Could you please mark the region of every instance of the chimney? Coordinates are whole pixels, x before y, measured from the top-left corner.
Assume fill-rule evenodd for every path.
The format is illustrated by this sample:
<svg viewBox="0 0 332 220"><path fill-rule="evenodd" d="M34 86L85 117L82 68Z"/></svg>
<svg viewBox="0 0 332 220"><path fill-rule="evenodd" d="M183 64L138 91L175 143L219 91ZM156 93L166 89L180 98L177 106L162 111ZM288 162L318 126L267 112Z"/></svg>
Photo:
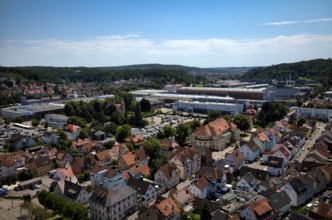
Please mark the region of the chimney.
<svg viewBox="0 0 332 220"><path fill-rule="evenodd" d="M186 194L188 194L189 190L186 190Z"/></svg>

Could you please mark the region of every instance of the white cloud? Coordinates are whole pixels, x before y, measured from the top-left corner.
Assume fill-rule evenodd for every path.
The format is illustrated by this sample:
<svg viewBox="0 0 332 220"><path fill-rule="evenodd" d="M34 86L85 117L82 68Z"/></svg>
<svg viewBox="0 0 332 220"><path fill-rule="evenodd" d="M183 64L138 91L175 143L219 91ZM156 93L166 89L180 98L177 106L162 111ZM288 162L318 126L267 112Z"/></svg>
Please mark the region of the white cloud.
<svg viewBox="0 0 332 220"><path fill-rule="evenodd" d="M288 25L298 23L301 21L281 21L279 22L270 22L264 24L266 25Z"/></svg>
<svg viewBox="0 0 332 220"><path fill-rule="evenodd" d="M289 25L300 23L314 23L331 22L332 20L332 18L321 18L317 19L306 20L296 21L285 21L269 22L265 23L265 25L272 26Z"/></svg>
<svg viewBox="0 0 332 220"><path fill-rule="evenodd" d="M0 44L0 65L8 66L41 65L66 66L110 66L145 63L158 63L179 64L202 67L223 66L245 66L268 65L276 63L297 61L318 58L325 58L332 57L332 35L304 35L278 36L270 38L238 40L219 38L188 40L179 40L175 39L159 41L148 39L136 34L130 34L126 35L119 35L103 36L82 40L66 40L48 39L42 40L8 41Z"/></svg>

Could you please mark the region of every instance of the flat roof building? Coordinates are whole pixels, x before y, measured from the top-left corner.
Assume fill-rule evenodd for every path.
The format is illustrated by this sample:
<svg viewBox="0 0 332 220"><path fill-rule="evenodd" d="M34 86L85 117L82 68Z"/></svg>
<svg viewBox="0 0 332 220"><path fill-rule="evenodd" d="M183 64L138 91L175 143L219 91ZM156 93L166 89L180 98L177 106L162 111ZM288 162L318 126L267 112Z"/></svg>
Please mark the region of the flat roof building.
<svg viewBox="0 0 332 220"><path fill-rule="evenodd" d="M229 96L238 99L264 100L269 101L274 101L275 99L275 93L274 89L267 87L269 88L257 88L253 89L243 88L222 88L202 87L184 87L177 89L176 93L179 94L195 94L204 95L225 96Z"/></svg>
<svg viewBox="0 0 332 220"><path fill-rule="evenodd" d="M46 113L61 111L65 108L65 104L57 103L39 103L37 104L10 107L1 109L1 113L3 118L7 118L13 120L17 119L15 118L19 116L20 116L27 119L34 117L39 117L39 118L43 117Z"/></svg>

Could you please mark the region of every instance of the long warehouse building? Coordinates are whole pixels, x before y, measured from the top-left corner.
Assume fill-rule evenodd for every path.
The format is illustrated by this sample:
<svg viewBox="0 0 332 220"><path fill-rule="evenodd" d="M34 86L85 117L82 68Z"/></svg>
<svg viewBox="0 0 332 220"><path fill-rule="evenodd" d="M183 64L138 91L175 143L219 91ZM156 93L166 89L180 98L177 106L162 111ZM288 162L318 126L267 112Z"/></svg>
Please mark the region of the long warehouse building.
<svg viewBox="0 0 332 220"><path fill-rule="evenodd" d="M275 91L274 89L268 87L264 88L222 88L200 87L181 87L183 88L178 88L176 91L177 94L195 94L204 95L225 96L229 96L238 99L260 100L270 101L274 101L276 96Z"/></svg>

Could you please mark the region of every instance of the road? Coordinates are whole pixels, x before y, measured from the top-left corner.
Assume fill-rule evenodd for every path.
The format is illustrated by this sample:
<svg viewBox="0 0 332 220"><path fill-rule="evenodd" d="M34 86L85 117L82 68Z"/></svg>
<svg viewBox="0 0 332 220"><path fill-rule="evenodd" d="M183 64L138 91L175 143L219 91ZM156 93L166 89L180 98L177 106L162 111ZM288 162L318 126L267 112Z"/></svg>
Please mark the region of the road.
<svg viewBox="0 0 332 220"><path fill-rule="evenodd" d="M301 164L306 157L308 153L311 149L314 144L315 144L316 140L320 137L322 133L324 128L326 127L326 123L318 122L316 128L317 126L316 130L308 140L307 139L302 149L296 154L300 154L300 157L294 156L295 160L299 161Z"/></svg>

